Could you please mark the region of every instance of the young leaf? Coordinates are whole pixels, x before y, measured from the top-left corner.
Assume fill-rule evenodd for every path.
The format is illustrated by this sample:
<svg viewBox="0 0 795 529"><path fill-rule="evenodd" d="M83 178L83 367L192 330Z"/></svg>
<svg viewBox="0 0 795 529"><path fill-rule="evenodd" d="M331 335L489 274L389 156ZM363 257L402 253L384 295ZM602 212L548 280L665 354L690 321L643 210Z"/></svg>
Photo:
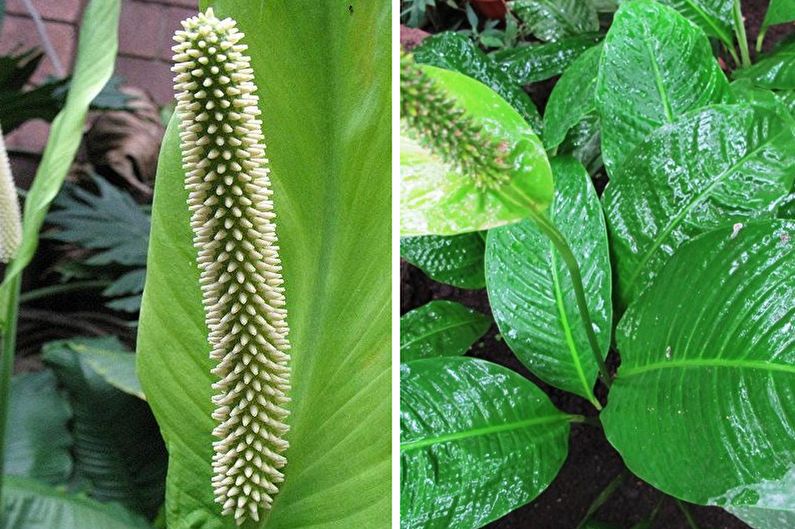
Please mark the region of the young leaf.
<svg viewBox="0 0 795 529"><path fill-rule="evenodd" d="M599 30L599 19L596 9L590 2L582 0L516 0L510 3L510 10L526 24L531 33L540 40L549 42L589 32L595 32Z"/></svg>
<svg viewBox="0 0 795 529"><path fill-rule="evenodd" d="M400 423L401 485L401 529L476 529L529 502L544 490L555 477L567 455L570 416L557 410L537 386L509 369L480 359L447 357L423 359L401 365Z"/></svg>
<svg viewBox="0 0 795 529"><path fill-rule="evenodd" d="M401 258L418 267L431 278L439 282L466 289L479 289L485 287L484 259L485 244L484 236L477 232L450 236L428 236L404 237L400 239L400 250Z"/></svg>
<svg viewBox="0 0 795 529"><path fill-rule="evenodd" d="M507 344L527 368L547 383L587 398L598 406L592 391L599 371L581 322L568 270L549 240L530 219L519 223L489 231L486 252L486 274L489 297L494 317ZM567 239L581 267L590 311L603 355L609 350L612 325L611 276L606 229L599 200L588 175L580 163L570 158L554 158L552 164L556 185L556 194L549 212L550 219Z"/></svg>
<svg viewBox="0 0 795 529"><path fill-rule="evenodd" d="M20 374L13 376L10 397L8 423L13 426L6 431L6 443L4 453L4 474L23 476L54 484L65 483L71 475L72 467L72 458L70 452L72 445L72 437L67 428L67 423L71 418L71 410L65 399L57 391L55 378L49 369L41 372Z"/></svg>
<svg viewBox="0 0 795 529"><path fill-rule="evenodd" d="M633 155L614 175L603 196L617 280L618 297L623 307L630 303L653 278L681 244L699 234L721 225L729 225L755 218L775 216L777 203L790 192L795 174L795 135L790 121L768 110L737 105L718 105L684 116L673 124L661 128L640 144Z"/></svg>
<svg viewBox="0 0 795 529"><path fill-rule="evenodd" d="M684 16L702 28L708 36L717 38L728 47L734 47L734 37L732 32L733 24L732 10L733 6L733 0L657 0L666 4L680 12Z"/></svg>
<svg viewBox="0 0 795 529"><path fill-rule="evenodd" d="M110 385L124 392L144 400L145 398L135 371L135 355L127 350L115 341L89 341L83 340L63 344L73 351L92 369Z"/></svg>
<svg viewBox="0 0 795 529"><path fill-rule="evenodd" d="M477 80L491 88L509 103L532 127L537 134L541 132L541 118L535 105L526 92L505 73L499 67L495 61L484 53L468 38L460 33L447 31L433 35L423 40L421 44L411 51L417 63L425 64L458 72Z"/></svg>
<svg viewBox="0 0 795 529"><path fill-rule="evenodd" d="M642 296L633 303L617 328L617 345L623 359L601 418L605 432L633 473L666 493L693 503L719 505L753 522L760 529L787 529L795 522L795 444L792 433L795 429L795 358L792 347L795 318L792 302L795 297L795 222L759 221L736 227L723 227L705 234L682 246Z"/></svg>
<svg viewBox="0 0 795 529"><path fill-rule="evenodd" d="M389 524L390 426L390 283L384 280L390 275L390 8L384 2L356 2L353 14L343 5L323 2L308 8L292 3L221 0L212 3L218 17L232 16L245 36L257 83L273 188L273 198L290 321L293 388L285 476L266 523L249 524L270 529L380 527ZM213 500L212 471L212 368L207 337L176 127L173 120L164 140L156 183L146 283L138 336L138 368L140 380L167 442L170 456L166 508L169 527L205 529L234 528L235 524Z"/></svg>
<svg viewBox="0 0 795 529"><path fill-rule="evenodd" d="M75 475L90 482L92 497L102 501L117 501L134 511L153 517L163 502L167 456L157 425L147 404L140 399L115 388L93 369L87 358L74 350L72 346L120 350L123 346L114 338L86 338L52 342L45 346L43 358L53 369L60 383L67 391L74 414L73 425L75 465Z"/></svg>
<svg viewBox="0 0 795 529"><path fill-rule="evenodd" d="M544 144L547 149L553 149L559 146L565 139L568 132L589 114L595 111L595 99L594 92L602 49L601 43L586 51L567 68L551 92L544 115L544 131L543 136Z"/></svg>
<svg viewBox="0 0 795 529"><path fill-rule="evenodd" d="M781 90L795 90L795 39L781 45L769 54L764 56L751 66L734 72L734 79L751 79L755 85L765 88Z"/></svg>
<svg viewBox="0 0 795 529"><path fill-rule="evenodd" d="M601 34L590 33L562 39L556 42L522 46L497 52L493 56L501 68L512 80L516 85L526 85L549 79L562 73L585 51L593 46L601 40Z"/></svg>
<svg viewBox="0 0 795 529"><path fill-rule="evenodd" d="M468 350L491 326L491 320L483 314L452 301L439 300L428 303L401 316L400 321L400 362L440 356L456 356L465 354Z"/></svg>
<svg viewBox="0 0 795 529"><path fill-rule="evenodd" d="M40 528L77 529L97 528L108 529L152 529L145 519L126 510L117 504L101 503L81 495L73 495L33 480L15 477L4 477L4 529L35 529Z"/></svg>
<svg viewBox="0 0 795 529"><path fill-rule="evenodd" d="M596 104L602 123L602 157L611 176L646 136L660 126L674 122L682 113L724 100L728 89L728 84L714 57L708 40L702 31L671 8L649 0L637 0L622 4L605 39L596 89Z"/></svg>
<svg viewBox="0 0 795 529"><path fill-rule="evenodd" d="M450 235L486 229L516 221L527 216L531 208L546 209L552 195L551 170L541 142L521 116L495 92L481 83L459 73L424 65L415 65L405 58L401 62L401 136L400 159L401 177L400 218L402 235Z"/></svg>

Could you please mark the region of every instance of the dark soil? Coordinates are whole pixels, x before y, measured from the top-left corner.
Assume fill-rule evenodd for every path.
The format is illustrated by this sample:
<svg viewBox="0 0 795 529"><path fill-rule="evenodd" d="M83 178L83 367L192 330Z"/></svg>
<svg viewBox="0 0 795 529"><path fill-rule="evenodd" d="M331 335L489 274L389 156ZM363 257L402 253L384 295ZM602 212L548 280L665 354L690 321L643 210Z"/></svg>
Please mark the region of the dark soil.
<svg viewBox="0 0 795 529"><path fill-rule="evenodd" d="M608 442L599 427L576 423L572 428L568 458L556 479L537 499L488 525L487 529L574 529L584 516L591 503L612 480L626 469L619 455ZM621 529L627 529L636 523L646 520L657 505L662 503L652 529L691 529L675 501L628 472L623 483L595 515L594 519L610 523ZM485 290L468 291L436 283L412 266L402 261L401 266L401 314L435 299L454 300L486 313L491 313ZM534 376L523 366L499 337L494 325L487 335L472 347L470 354L508 367L532 380L546 392L557 407L566 412L593 416L595 409L584 399L547 385ZM719 508L687 505L700 529L751 529L747 525ZM752 49L768 4L768 0L743 0L742 4ZM770 28L764 50L769 50L775 43L794 32L792 24ZM543 109L554 81L532 86L529 91L539 109ZM409 48L423 37L415 31L410 34L401 31ZM604 388L600 386L597 396L605 403ZM617 358L610 358L611 369L617 367Z"/></svg>

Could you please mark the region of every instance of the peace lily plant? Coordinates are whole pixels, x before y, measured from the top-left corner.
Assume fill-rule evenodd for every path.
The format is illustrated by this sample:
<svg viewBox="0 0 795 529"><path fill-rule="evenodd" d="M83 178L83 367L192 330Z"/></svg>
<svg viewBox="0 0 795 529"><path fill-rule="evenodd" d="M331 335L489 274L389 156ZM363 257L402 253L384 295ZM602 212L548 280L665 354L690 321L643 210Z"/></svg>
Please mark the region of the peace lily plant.
<svg viewBox="0 0 795 529"><path fill-rule="evenodd" d="M555 41L486 56L459 35L446 32L432 36L401 59L401 253L433 278L465 288L486 288L494 320L512 353L542 382L585 398L594 408L588 417L561 412L535 383L502 366L463 354L490 326L489 317L448 301L435 301L405 314L401 321L401 528L471 529L483 526L534 499L553 481L567 457L569 431L574 422L600 428L633 474L677 500L722 507L756 529L784 529L795 526L795 310L795 227L790 206L795 176L795 86L789 41L752 65L738 2L688 2L636 0L621 3L606 34L565 66L541 118L527 95L515 91L529 79L516 65ZM564 40L599 21L594 2L556 2L556 18L542 0L517 0L513 12L547 13L540 40ZM795 12L773 1L766 25L795 20ZM731 83L712 53L722 46L736 61ZM604 527L591 518L596 502L579 526ZM610 182L598 195L592 181L605 176ZM609 351L620 364L616 371L606 368Z"/></svg>

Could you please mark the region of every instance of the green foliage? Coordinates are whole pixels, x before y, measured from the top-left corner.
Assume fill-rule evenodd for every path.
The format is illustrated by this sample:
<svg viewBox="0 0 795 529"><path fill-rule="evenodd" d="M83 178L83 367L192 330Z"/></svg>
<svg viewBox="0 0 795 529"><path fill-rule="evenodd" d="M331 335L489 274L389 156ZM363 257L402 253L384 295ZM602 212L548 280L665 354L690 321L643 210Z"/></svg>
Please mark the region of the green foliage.
<svg viewBox="0 0 795 529"><path fill-rule="evenodd" d="M428 303L401 316L400 321L400 358L402 363L424 358L443 356L459 356L465 354L468 350L491 326L491 320L481 313L454 302L441 300Z"/></svg>
<svg viewBox="0 0 795 529"><path fill-rule="evenodd" d="M630 307L617 330L617 344L623 358L602 419L608 439L618 449L630 469L647 482L668 493L691 502L723 506L762 529L791 527L795 517L793 497L795 478L795 454L792 435L795 419L789 411L795 406L795 359L792 354L793 298L795 294L795 254L792 250L795 223L778 221L751 222L738 229L728 226L707 233L680 247L647 291Z"/></svg>
<svg viewBox="0 0 795 529"><path fill-rule="evenodd" d="M479 527L532 500L552 481L566 457L569 424L573 417L557 410L542 391L529 381L506 368L482 360L470 358L439 357L413 361L401 365L400 421L401 487L401 529L471 529Z"/></svg>
<svg viewBox="0 0 795 529"><path fill-rule="evenodd" d="M602 154L605 165L611 174L620 168L624 160L647 135L662 125L672 123L685 112L724 100L728 91L728 83L712 54L710 45L704 33L672 9L648 0L639 0L622 4L605 39L596 90L596 100L602 126Z"/></svg>
<svg viewBox="0 0 795 529"><path fill-rule="evenodd" d="M286 475L266 522L268 529L386 527L390 519L390 394L390 270L390 8L386 2L356 2L352 15L345 6L330 1L307 6L291 3L227 0L212 3L219 17L233 16L245 37L259 89L264 132L272 171L273 197L289 315L293 384ZM211 486L213 376L205 325L176 128L173 119L163 144L155 190L147 272L138 339L138 372L146 395L156 415L170 452L166 513L170 529L212 529L236 527L232 517L222 517Z"/></svg>
<svg viewBox="0 0 795 529"><path fill-rule="evenodd" d="M85 350L123 351L121 344L114 338L95 338L53 342L45 346L43 357L67 392L73 409L74 462L76 479L86 481L91 496L101 501L113 501L121 503L130 509L150 517L154 516L163 501L165 482L166 452L152 413L147 404L139 398L118 389L106 381L106 375L96 370Z"/></svg>
<svg viewBox="0 0 795 529"><path fill-rule="evenodd" d="M763 36L767 28L772 25L781 24L793 21L795 21L795 5L789 0L770 0L768 8L760 32Z"/></svg>
<svg viewBox="0 0 795 529"><path fill-rule="evenodd" d="M60 88L66 85L66 80L52 80L32 89L24 90L25 86L30 83L33 74L43 58L43 54L35 50L29 50L15 55L0 56L0 121L6 134L12 131L27 120L37 118L51 121L57 114L60 109L58 93Z"/></svg>
<svg viewBox="0 0 795 529"><path fill-rule="evenodd" d="M780 90L795 90L795 40L790 40L777 47L773 52L760 58L757 63L747 68L736 71L734 75L734 79L749 79L756 85L764 88Z"/></svg>
<svg viewBox="0 0 795 529"><path fill-rule="evenodd" d="M485 245L484 236L480 231L452 236L433 236L401 237L400 242L400 253L402 258L419 268L431 278L437 281L461 288L470 289L485 288L484 257Z"/></svg>
<svg viewBox="0 0 795 529"><path fill-rule="evenodd" d="M525 45L497 52L493 56L505 73L512 79L515 84L524 85L546 80L561 74L584 52L598 43L601 39L601 35L593 33L564 38L555 42Z"/></svg>
<svg viewBox="0 0 795 529"><path fill-rule="evenodd" d="M530 33L540 40L548 42L558 41L566 37L570 37L599 30L599 21L596 9L588 0L514 0L510 5L510 9L528 26Z"/></svg>
<svg viewBox="0 0 795 529"><path fill-rule="evenodd" d="M4 529L84 529L91 528L114 529L150 529L150 525L141 517L126 510L118 504L101 503L81 495L73 495L29 479L14 477L6 477L4 481L5 500L4 505Z"/></svg>
<svg viewBox="0 0 795 529"><path fill-rule="evenodd" d="M657 0L675 9L691 21L700 26L707 35L718 39L728 47L734 47L734 37L732 33L733 25L733 0Z"/></svg>
<svg viewBox="0 0 795 529"><path fill-rule="evenodd" d="M56 382L52 372L47 370L41 372L20 374L13 377L12 381L8 420L13 427L7 430L3 456L4 458L3 470L6 475L22 476L53 484L65 483L72 473L72 460L70 452L72 445L72 437L66 426L72 415L71 408L56 388Z"/></svg>
<svg viewBox="0 0 795 529"><path fill-rule="evenodd" d="M112 386L124 392L145 400L135 369L135 355L121 346L118 342L111 340L83 340L79 341L71 341L64 344L81 359L81 364L90 368Z"/></svg>
<svg viewBox="0 0 795 529"><path fill-rule="evenodd" d="M507 344L527 368L546 382L586 398L599 407L592 390L599 371L580 321L571 279L560 256L547 237L531 219L489 231L487 242L486 257L486 276L490 302L495 319ZM552 166L557 185L556 194L549 212L549 218L569 241L586 279L585 288L589 300L591 316L596 327L602 352L605 356L610 343L612 320L611 293L611 274L605 224L598 198L586 172L579 162L571 159L552 159Z"/></svg>

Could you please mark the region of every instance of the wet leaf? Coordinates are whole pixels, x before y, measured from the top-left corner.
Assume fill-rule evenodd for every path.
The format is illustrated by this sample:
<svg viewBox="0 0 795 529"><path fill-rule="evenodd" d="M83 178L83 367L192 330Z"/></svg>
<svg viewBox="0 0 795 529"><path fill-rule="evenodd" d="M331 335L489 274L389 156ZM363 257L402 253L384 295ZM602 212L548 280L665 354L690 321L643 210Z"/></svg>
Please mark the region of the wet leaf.
<svg viewBox="0 0 795 529"><path fill-rule="evenodd" d="M795 523L795 415L795 351L793 343L795 284L795 223L780 221L756 221L737 229L730 226L711 231L682 246L643 295L632 304L617 329L617 345L623 359L601 420L608 438L633 473L668 494L698 504L721 505L761 529L788 529Z"/></svg>
<svg viewBox="0 0 795 529"><path fill-rule="evenodd" d="M700 26L708 36L717 38L726 45L730 47L734 45L733 24L733 0L657 0L675 9L691 21Z"/></svg>
<svg viewBox="0 0 795 529"><path fill-rule="evenodd" d="M455 71L473 78L490 87L509 103L533 128L536 133L541 132L541 118L535 105L526 92L505 73L493 59L481 51L470 38L456 32L443 32L428 37L412 50L416 62Z"/></svg>
<svg viewBox="0 0 795 529"><path fill-rule="evenodd" d="M795 40L791 40L779 47L769 54L762 57L754 64L747 68L737 71L733 74L735 79L750 79L758 86L769 89L790 90L795 90Z"/></svg>
<svg viewBox="0 0 795 529"><path fill-rule="evenodd" d="M499 63L500 67L516 84L523 85L539 82L562 74L583 52L592 47L601 40L602 36L595 33L589 33L572 37L564 38L557 42L527 45L496 52L492 56Z"/></svg>
<svg viewBox="0 0 795 529"><path fill-rule="evenodd" d="M401 316L400 321L400 362L406 362L424 358L443 356L459 356L465 354L468 350L491 326L491 319L479 312L452 301L436 300L428 303Z"/></svg>
<svg viewBox="0 0 795 529"><path fill-rule="evenodd" d="M582 0L515 0L509 4L512 13L525 23L531 34L540 40L549 42L589 32L595 32L599 30L599 20L596 9L590 2Z"/></svg>
<svg viewBox="0 0 795 529"><path fill-rule="evenodd" d="M602 197L609 230L619 302L625 306L636 297L684 242L715 227L746 222L751 219L775 216L777 203L790 192L795 174L795 137L789 121L773 112L744 105L719 105L686 115L673 124L662 127L640 144L631 158L615 172Z"/></svg>
<svg viewBox="0 0 795 529"><path fill-rule="evenodd" d="M762 26L763 30L772 25L787 23L791 21L795 21L795 4L790 0L770 0L768 8Z"/></svg>
<svg viewBox="0 0 795 529"><path fill-rule="evenodd" d="M580 318L569 273L560 256L544 233L530 219L489 231L486 252L486 273L489 299L494 317L507 344L527 368L547 383L585 397L598 406L593 391L598 369ZM569 242L581 268L590 311L603 353L608 352L612 325L611 276L606 228L599 200L587 173L580 163L572 159L554 158L552 164L556 185L556 194L548 216Z"/></svg>
<svg viewBox="0 0 795 529"><path fill-rule="evenodd" d="M586 51L567 68L552 90L546 108L544 116L544 131L543 138L546 149L554 149L564 141L568 132L589 114L595 112L595 99L594 94L601 53L602 45L597 45Z"/></svg>
<svg viewBox="0 0 795 529"><path fill-rule="evenodd" d="M507 179L490 187L478 187L480 175L467 174L457 167L445 161L445 157L425 146L426 142L408 129L403 117L400 145L401 194L400 219L402 235L450 235L486 229L516 221L527 216L531 208L545 209L552 197L552 179L548 161L541 142L524 119L495 92L483 84L459 73L421 64L421 69L465 115L462 119L479 128L484 136L494 140L497 152L486 152L486 158L491 161L498 158L508 167L498 173ZM493 149L483 144L466 146L470 149ZM443 126L458 127L457 123L447 123Z"/></svg>
<svg viewBox="0 0 795 529"><path fill-rule="evenodd" d="M619 169L624 160L647 135L662 125L671 123L684 113L724 99L728 90L728 84L713 55L710 43L703 32L671 8L648 0L637 0L622 4L605 39L596 91L596 105L602 121L602 155L610 176Z"/></svg>
<svg viewBox="0 0 795 529"><path fill-rule="evenodd" d="M439 282L466 289L479 289L485 287L484 257L485 245L484 239L485 235L477 232L451 236L429 236L403 237L400 241L400 253L402 258L420 269L432 279Z"/></svg>
<svg viewBox="0 0 795 529"><path fill-rule="evenodd" d="M401 365L401 430L400 435L401 471L401 529L472 529L479 528L530 501L543 491L555 477L567 455L570 416L558 411L537 386L509 369L480 359L444 357L419 360Z"/></svg>

